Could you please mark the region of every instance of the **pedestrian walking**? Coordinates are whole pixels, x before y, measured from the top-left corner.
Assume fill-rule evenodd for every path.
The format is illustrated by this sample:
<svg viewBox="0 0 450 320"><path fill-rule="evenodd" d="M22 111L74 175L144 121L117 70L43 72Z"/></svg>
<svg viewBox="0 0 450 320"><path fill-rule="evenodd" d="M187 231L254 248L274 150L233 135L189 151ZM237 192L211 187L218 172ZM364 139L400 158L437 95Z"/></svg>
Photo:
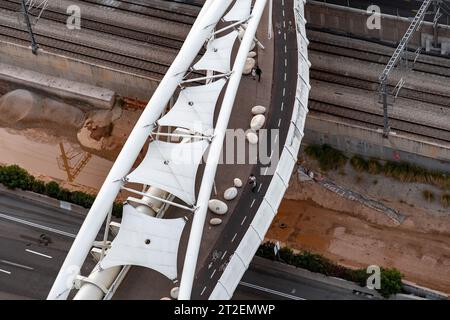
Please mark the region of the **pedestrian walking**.
<svg viewBox="0 0 450 320"><path fill-rule="evenodd" d="M252 69L251 74L253 78L253 80L257 80L256 79L257 72L255 67L253 68Z"/></svg>
<svg viewBox="0 0 450 320"><path fill-rule="evenodd" d="M251 187L251 191L254 193L256 192L257 186L258 185L256 177L252 174L249 177L249 183Z"/></svg>
<svg viewBox="0 0 450 320"><path fill-rule="evenodd" d="M256 74L258 77L258 82L260 82L262 73L262 71L259 66L260 65L257 65L255 70Z"/></svg>

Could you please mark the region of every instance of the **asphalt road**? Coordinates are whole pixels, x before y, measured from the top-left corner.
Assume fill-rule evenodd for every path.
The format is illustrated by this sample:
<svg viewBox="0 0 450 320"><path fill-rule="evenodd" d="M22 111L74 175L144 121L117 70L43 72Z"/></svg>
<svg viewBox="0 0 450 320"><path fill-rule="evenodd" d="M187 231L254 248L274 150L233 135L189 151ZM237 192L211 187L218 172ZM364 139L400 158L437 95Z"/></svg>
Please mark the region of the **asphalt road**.
<svg viewBox="0 0 450 320"><path fill-rule="evenodd" d="M274 66L273 83L271 99L271 105L267 119L266 129L278 129L277 133L268 130L268 141L279 141L276 145L270 146L268 150L278 146L280 155L288 132L295 96L297 73L297 48L294 13L293 8L293 0L284 0L282 1L274 1L273 8L274 40ZM256 194L252 192L248 183L244 188L243 193L226 226L218 237L214 246L215 250L211 252L206 264L198 270L191 298L196 299L205 299L209 297L223 272L232 254L236 249L249 227L261 203L273 176L269 175L260 175L261 169L266 166L256 165L253 171L259 184ZM277 138L271 136L272 133L279 134Z"/></svg>
<svg viewBox="0 0 450 320"><path fill-rule="evenodd" d="M83 216L64 209L57 208L32 200L24 201L20 198L6 194L0 192L0 299L7 299L11 298L20 299L44 299L47 295L63 261L83 220ZM88 258L82 272L87 274L93 267L93 260ZM43 233L50 237L50 243L46 244L38 240Z"/></svg>
<svg viewBox="0 0 450 320"><path fill-rule="evenodd" d="M73 240L72 232L76 233L82 222L84 216L69 211L31 200L25 200L9 195L0 192L0 240L2 244L0 248L0 300L7 299L45 299ZM353 294L351 289L329 284L306 277L296 272L286 272L283 265L276 266L272 262L258 258L252 264L242 280L234 295L233 300L249 300L292 299L296 300L311 299L358 299L362 297ZM88 274L94 265L93 260L89 257L82 270L82 274ZM49 236L52 241L47 245L39 242L39 236L44 233Z"/></svg>

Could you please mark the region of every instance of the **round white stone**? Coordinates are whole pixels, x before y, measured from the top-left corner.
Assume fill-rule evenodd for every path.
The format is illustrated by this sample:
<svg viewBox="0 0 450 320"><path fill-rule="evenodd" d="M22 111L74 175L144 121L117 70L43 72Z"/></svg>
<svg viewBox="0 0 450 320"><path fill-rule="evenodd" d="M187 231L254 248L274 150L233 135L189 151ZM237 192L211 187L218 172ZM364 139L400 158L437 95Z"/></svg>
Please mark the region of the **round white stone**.
<svg viewBox="0 0 450 320"><path fill-rule="evenodd" d="M251 132L247 133L246 137L250 144L257 144L258 142L258 137L255 132Z"/></svg>
<svg viewBox="0 0 450 320"><path fill-rule="evenodd" d="M252 114L255 115L264 114L266 112L266 108L263 106L254 106L251 110Z"/></svg>
<svg viewBox="0 0 450 320"><path fill-rule="evenodd" d="M250 124L251 129L256 131L262 128L265 122L265 116L261 114L258 114L253 117Z"/></svg>
<svg viewBox="0 0 450 320"><path fill-rule="evenodd" d="M213 225L220 225L222 223L222 219L218 218L213 218L210 220L210 224Z"/></svg>
<svg viewBox="0 0 450 320"><path fill-rule="evenodd" d="M231 187L226 190L225 189L224 195L224 199L227 200L232 200L237 197L238 191L236 187Z"/></svg>
<svg viewBox="0 0 450 320"><path fill-rule="evenodd" d="M220 215L224 215L228 211L228 207L226 203L220 200L216 199L211 199L210 201L209 199L208 208L214 213Z"/></svg>
<svg viewBox="0 0 450 320"><path fill-rule="evenodd" d="M250 58L255 58L257 54L255 51L251 51L249 52L247 57Z"/></svg>
<svg viewBox="0 0 450 320"><path fill-rule="evenodd" d="M241 188L243 185L242 180L238 178L235 178L234 181L234 186L237 188Z"/></svg>
<svg viewBox="0 0 450 320"><path fill-rule="evenodd" d="M253 68L255 67L256 63L256 62L254 58L247 58L246 61L245 66L243 72L244 76L245 75L251 74Z"/></svg>
<svg viewBox="0 0 450 320"><path fill-rule="evenodd" d="M180 287L175 287L173 288L172 288L170 292L170 296L174 299L177 299L178 298L179 288Z"/></svg>

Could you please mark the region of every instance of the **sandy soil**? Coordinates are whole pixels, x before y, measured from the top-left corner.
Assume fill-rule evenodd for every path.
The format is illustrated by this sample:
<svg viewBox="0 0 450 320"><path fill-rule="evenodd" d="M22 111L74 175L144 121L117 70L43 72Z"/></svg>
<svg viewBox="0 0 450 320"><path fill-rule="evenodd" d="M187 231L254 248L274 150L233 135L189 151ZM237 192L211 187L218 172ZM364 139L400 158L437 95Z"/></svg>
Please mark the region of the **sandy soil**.
<svg viewBox="0 0 450 320"><path fill-rule="evenodd" d="M450 216L441 212L412 207L406 203L392 202L388 204L404 213L408 217L400 226L396 226L384 214L366 207L358 203L345 199L334 193L325 189L313 182L299 183L294 176L279 211L266 237L270 239L276 239L293 248L319 253L343 265L351 267L366 267L372 263L385 267L395 267L405 275L405 279L450 294ZM378 177L381 184L386 183L383 177Z"/></svg>

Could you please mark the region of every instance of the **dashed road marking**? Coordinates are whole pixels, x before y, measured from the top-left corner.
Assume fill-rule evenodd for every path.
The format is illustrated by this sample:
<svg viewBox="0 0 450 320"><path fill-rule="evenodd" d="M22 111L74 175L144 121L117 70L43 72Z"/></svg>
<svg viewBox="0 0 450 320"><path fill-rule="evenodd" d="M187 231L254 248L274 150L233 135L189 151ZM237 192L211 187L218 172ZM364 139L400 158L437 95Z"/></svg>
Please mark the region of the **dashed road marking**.
<svg viewBox="0 0 450 320"><path fill-rule="evenodd" d="M276 143L278 140L278 133L275 137L274 142Z"/></svg>
<svg viewBox="0 0 450 320"><path fill-rule="evenodd" d="M281 117L278 122L278 127L280 127L281 121Z"/></svg>
<svg viewBox="0 0 450 320"><path fill-rule="evenodd" d="M214 269L210 277L211 280L216 272L216 269Z"/></svg>
<svg viewBox="0 0 450 320"><path fill-rule="evenodd" d="M11 272L6 270L0 269L0 272L5 273L9 275L11 274Z"/></svg>
<svg viewBox="0 0 450 320"><path fill-rule="evenodd" d="M52 256L48 255L38 252L28 249L25 249L25 251L30 253L44 257L50 259L52 259Z"/></svg>
<svg viewBox="0 0 450 320"><path fill-rule="evenodd" d="M284 34L284 40L286 41L287 40L287 36L285 32Z"/></svg>
<svg viewBox="0 0 450 320"><path fill-rule="evenodd" d="M253 199L252 204L251 202L250 208L252 208L256 200L257 199Z"/></svg>
<svg viewBox="0 0 450 320"><path fill-rule="evenodd" d="M227 251L225 251L222 256L221 259L222 261L226 255Z"/></svg>
<svg viewBox="0 0 450 320"><path fill-rule="evenodd" d="M284 76L284 81L287 81L287 74L285 71Z"/></svg>
<svg viewBox="0 0 450 320"><path fill-rule="evenodd" d="M281 105L281 111L283 111L284 107L284 102L282 102Z"/></svg>
<svg viewBox="0 0 450 320"><path fill-rule="evenodd" d="M260 184L258 188L258 193L260 191L263 184Z"/></svg>
<svg viewBox="0 0 450 320"><path fill-rule="evenodd" d="M285 44L284 48L286 54L287 52L287 46Z"/></svg>
<svg viewBox="0 0 450 320"><path fill-rule="evenodd" d="M242 226L247 218L247 216L245 216L241 223L241 227Z"/></svg>
<svg viewBox="0 0 450 320"><path fill-rule="evenodd" d="M270 167L266 167L264 173L264 175L266 175L269 168Z"/></svg>
<svg viewBox="0 0 450 320"><path fill-rule="evenodd" d="M237 234L236 232L231 241L232 242L234 242L235 239L237 235Z"/></svg>
<svg viewBox="0 0 450 320"><path fill-rule="evenodd" d="M287 61L286 57L284 61L285 63L285 67L287 67Z"/></svg>
<svg viewBox="0 0 450 320"><path fill-rule="evenodd" d="M284 98L285 94L286 89L284 87L283 89L283 96Z"/></svg>
<svg viewBox="0 0 450 320"><path fill-rule="evenodd" d="M206 289L206 285L201 292L200 295L204 295L202 294L204 293Z"/></svg>

